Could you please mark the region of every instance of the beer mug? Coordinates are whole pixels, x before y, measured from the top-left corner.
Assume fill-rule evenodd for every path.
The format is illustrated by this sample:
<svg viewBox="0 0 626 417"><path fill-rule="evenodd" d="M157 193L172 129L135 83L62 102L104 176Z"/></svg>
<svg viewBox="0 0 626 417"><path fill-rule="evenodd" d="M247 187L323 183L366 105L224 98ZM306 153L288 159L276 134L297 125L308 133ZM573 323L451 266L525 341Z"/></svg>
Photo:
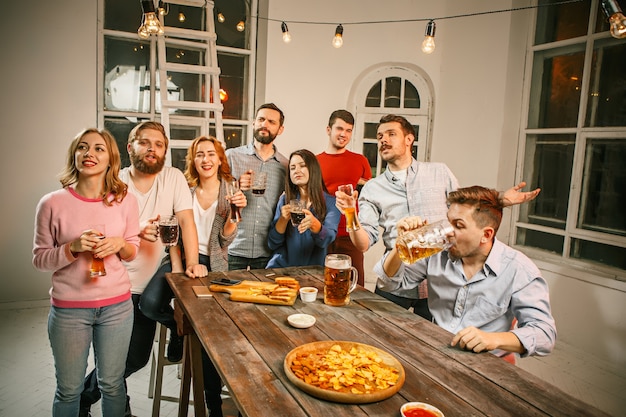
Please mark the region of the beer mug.
<svg viewBox="0 0 626 417"><path fill-rule="evenodd" d="M452 225L446 220L442 220L431 224L427 224L419 228L411 230L397 237L395 245L400 259L406 264L413 264L419 260L433 255L447 249L451 246L448 236L453 230Z"/></svg>
<svg viewBox="0 0 626 417"><path fill-rule="evenodd" d="M177 217L174 215L161 215L158 224L159 232L158 232L162 243L166 246L172 246L176 245L178 240L179 234L179 229Z"/></svg>
<svg viewBox="0 0 626 417"><path fill-rule="evenodd" d="M253 172L251 181L252 181L251 189L254 196L261 196L265 193L267 180L267 172Z"/></svg>
<svg viewBox="0 0 626 417"><path fill-rule="evenodd" d="M306 208L304 202L301 200L294 199L289 202L291 213L290 213L292 225L297 228L306 216L302 209Z"/></svg>
<svg viewBox="0 0 626 417"><path fill-rule="evenodd" d="M349 304L350 300L350 293L355 289L358 279L358 272L355 268L351 266L351 259L349 255L341 254L330 254L325 257L324 280L324 303L333 306L341 306Z"/></svg>

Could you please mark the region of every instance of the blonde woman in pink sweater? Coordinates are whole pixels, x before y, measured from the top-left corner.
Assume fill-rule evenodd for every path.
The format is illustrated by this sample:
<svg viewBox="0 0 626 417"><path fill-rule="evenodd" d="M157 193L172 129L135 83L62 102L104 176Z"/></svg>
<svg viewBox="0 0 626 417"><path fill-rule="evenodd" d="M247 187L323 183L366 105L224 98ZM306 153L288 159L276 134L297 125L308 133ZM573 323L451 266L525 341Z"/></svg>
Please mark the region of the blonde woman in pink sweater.
<svg viewBox="0 0 626 417"><path fill-rule="evenodd" d="M131 335L133 318L133 307L130 297L130 280L122 261L135 258L139 245L139 212L136 198L127 192L127 186L119 179L120 155L114 138L108 132L92 128L81 132L72 142L68 150L66 165L59 179L63 188L45 195L37 206L34 238L33 265L41 271L52 271L51 306L48 321L48 333L54 359L57 385L52 410L53 417L76 417L79 412L79 403L90 348L93 343L100 388L103 394L102 415L106 417L118 417L124 415L126 396L123 373ZM106 272L104 276L90 277L90 264L95 257L103 260Z"/></svg>

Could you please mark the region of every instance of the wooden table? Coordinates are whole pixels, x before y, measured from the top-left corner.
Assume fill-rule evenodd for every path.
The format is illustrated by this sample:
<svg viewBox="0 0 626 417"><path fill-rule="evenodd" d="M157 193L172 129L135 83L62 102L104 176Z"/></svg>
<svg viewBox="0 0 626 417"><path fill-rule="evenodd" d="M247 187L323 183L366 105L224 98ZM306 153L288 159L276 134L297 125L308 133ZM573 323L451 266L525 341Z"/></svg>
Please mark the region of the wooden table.
<svg viewBox="0 0 626 417"><path fill-rule="evenodd" d="M402 403L413 401L427 402L439 408L447 417L490 416L605 416L602 412L515 366L488 353L477 354L450 347L452 334L362 287L357 287L348 306L333 307L323 304L323 267L301 267L269 270L233 271L226 273L212 273L206 278L191 281L182 274L168 274L167 279L177 298L177 306L189 321L199 341L212 359L241 414L248 417L291 416L399 416ZM283 369L283 360L288 352L299 345L322 340L346 340L364 343L386 350L401 362L406 372L406 380L401 390L390 398L376 403L357 405L338 404L317 399L301 391L288 380ZM214 293L213 298L197 298L191 289L193 285L205 284L225 275L232 279L270 281L276 276L292 276L303 286L314 286L320 290L316 303L303 303L299 298L293 306L276 306L229 301L226 293ZM297 312L311 314L317 318L316 325L307 329L292 328L287 322L286 317ZM200 363L196 353L193 363Z"/></svg>

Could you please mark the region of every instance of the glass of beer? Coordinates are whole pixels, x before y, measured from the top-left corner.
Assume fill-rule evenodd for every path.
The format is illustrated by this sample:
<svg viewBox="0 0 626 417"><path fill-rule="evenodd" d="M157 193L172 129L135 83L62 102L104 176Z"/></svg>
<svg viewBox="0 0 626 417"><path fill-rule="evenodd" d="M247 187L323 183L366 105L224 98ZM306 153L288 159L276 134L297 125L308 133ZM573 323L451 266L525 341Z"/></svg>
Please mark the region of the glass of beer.
<svg viewBox="0 0 626 417"><path fill-rule="evenodd" d="M179 232L178 221L175 215L161 215L158 223L159 235L161 242L166 246L173 246L177 244Z"/></svg>
<svg viewBox="0 0 626 417"><path fill-rule="evenodd" d="M267 173L263 172L252 172L252 184L251 188L252 190L252 194L256 196L261 196L265 193L267 178Z"/></svg>
<svg viewBox="0 0 626 417"><path fill-rule="evenodd" d="M97 258L92 252L92 261L90 267L90 277L94 278L102 276L106 276L106 272L103 258ZM106 233L104 224L96 224L88 226L91 230L91 234L101 240L105 238L105 233Z"/></svg>
<svg viewBox="0 0 626 417"><path fill-rule="evenodd" d="M355 231L360 229L360 226L356 212L356 205L354 201L351 206L344 208L344 213L346 220L346 232ZM353 191L353 187L350 183L346 185L339 185L338 190L348 195L352 196Z"/></svg>
<svg viewBox="0 0 626 417"><path fill-rule="evenodd" d="M448 249L451 245L448 237L453 231L452 225L446 220L442 220L431 224L427 224L421 227L407 232L399 236L396 240L396 248L400 258L406 264L411 264L442 251Z"/></svg>
<svg viewBox="0 0 626 417"><path fill-rule="evenodd" d="M333 306L343 306L349 304L350 300L350 294L356 287L358 279L358 272L355 268L351 266L351 259L349 255L341 254L328 254L325 259L324 278L324 303Z"/></svg>
<svg viewBox="0 0 626 417"><path fill-rule="evenodd" d="M302 221L305 217L305 213L303 212L304 204L301 200L290 200L290 206L291 222L294 227L297 227Z"/></svg>
<svg viewBox="0 0 626 417"><path fill-rule="evenodd" d="M241 220L241 215L239 207L238 207L230 201L230 223L239 223ZM234 178L227 183L227 192L226 190L227 197L233 197L239 190L239 184L237 179Z"/></svg>

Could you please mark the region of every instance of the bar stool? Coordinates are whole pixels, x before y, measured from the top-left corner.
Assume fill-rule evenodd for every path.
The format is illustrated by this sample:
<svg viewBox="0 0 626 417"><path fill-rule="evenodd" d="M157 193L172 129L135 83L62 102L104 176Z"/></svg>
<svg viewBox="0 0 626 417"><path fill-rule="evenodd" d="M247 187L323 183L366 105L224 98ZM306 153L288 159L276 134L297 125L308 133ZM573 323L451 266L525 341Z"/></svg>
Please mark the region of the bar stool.
<svg viewBox="0 0 626 417"><path fill-rule="evenodd" d="M178 365L183 361L172 362L167 359L166 351L167 337L167 327L157 322L157 329L155 333L155 345L153 348L148 393L148 397L153 399L152 417L159 417L160 413L160 407L161 401L179 402L179 398L162 394L164 367L170 365Z"/></svg>

